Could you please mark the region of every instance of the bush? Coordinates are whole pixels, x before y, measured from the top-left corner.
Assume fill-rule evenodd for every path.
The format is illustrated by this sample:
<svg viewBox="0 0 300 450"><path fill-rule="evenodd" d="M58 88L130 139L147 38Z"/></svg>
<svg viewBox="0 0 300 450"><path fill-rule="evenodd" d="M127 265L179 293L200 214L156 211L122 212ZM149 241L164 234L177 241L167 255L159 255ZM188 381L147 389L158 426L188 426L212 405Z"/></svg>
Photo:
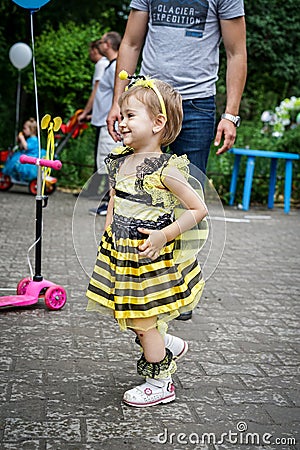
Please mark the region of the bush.
<svg viewBox="0 0 300 450"><path fill-rule="evenodd" d="M71 22L65 24L61 24L57 30L47 27L43 31L36 39L35 54L36 52L36 65L39 94L39 100L41 116L47 113L51 114L53 117L57 115L64 117L72 114L78 108L83 108L90 94L94 65L89 58L89 45L90 41L100 37L105 31L98 22L92 20L89 24L77 25ZM24 80L24 88L29 95L33 96L33 84L31 78L32 74L28 72L28 78Z"/></svg>
<svg viewBox="0 0 300 450"><path fill-rule="evenodd" d="M59 155L59 158L63 164L61 171L57 172L56 175L59 180L58 186L66 188L78 190L77 189L82 188L85 183L94 172L94 160L95 134L95 129L90 125L78 138L69 140Z"/></svg>

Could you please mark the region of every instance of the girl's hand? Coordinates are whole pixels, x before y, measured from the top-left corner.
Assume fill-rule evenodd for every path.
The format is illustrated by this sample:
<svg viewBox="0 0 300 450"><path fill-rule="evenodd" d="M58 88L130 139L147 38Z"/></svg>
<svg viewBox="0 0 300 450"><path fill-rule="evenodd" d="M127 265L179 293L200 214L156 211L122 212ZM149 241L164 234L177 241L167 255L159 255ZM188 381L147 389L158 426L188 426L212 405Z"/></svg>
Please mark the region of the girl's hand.
<svg viewBox="0 0 300 450"><path fill-rule="evenodd" d="M149 236L145 242L137 247L140 251L139 255L143 258L149 258L153 260L159 257L160 252L166 243L167 241L166 236L163 230L152 230L138 227L138 231L144 234L148 234Z"/></svg>
<svg viewBox="0 0 300 450"><path fill-rule="evenodd" d="M17 139L17 144L18 142L19 149L24 150L26 151L27 149L27 144L26 139L23 132L19 132Z"/></svg>

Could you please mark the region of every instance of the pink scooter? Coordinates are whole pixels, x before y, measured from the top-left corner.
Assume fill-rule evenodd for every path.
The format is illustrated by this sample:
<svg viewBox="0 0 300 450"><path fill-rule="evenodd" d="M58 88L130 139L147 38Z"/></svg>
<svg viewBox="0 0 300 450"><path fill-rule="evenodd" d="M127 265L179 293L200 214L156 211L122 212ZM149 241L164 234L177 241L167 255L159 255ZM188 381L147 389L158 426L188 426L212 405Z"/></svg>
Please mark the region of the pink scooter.
<svg viewBox="0 0 300 450"><path fill-rule="evenodd" d="M66 302L67 296L64 288L47 280L44 280L41 274L41 260L42 238L42 208L47 206L48 197L40 195L42 191L41 187L42 179L41 166L60 170L63 164L58 160L49 160L36 158L23 155L19 158L21 163L34 164L38 166L37 190L36 203L36 237L35 260L35 273L33 278L25 278L20 281L17 286L17 293L14 295L0 297L0 308L4 307L25 306L34 304L38 302L39 298L43 297L47 308L51 310L58 310L62 308Z"/></svg>

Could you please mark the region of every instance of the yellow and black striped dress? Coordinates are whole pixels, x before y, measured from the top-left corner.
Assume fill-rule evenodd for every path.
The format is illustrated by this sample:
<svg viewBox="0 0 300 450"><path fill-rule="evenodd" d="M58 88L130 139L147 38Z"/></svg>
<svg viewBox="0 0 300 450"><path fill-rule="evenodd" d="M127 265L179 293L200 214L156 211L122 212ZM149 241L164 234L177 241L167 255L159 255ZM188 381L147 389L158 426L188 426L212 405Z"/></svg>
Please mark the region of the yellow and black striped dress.
<svg viewBox="0 0 300 450"><path fill-rule="evenodd" d="M119 324L121 329L135 328L131 319L157 317L156 326L162 330L166 330L166 323L180 314L193 309L200 299L204 285L200 267L195 255L190 255L187 259L178 257L180 250L177 239L166 244L156 260L141 258L137 247L149 237L140 233L136 228L162 229L174 220L174 210L180 201L162 184L168 167L176 167L187 179L189 162L185 155L179 157L168 154L146 157L136 170L134 176L120 177L119 170L122 162L132 154L131 148L118 148L107 157L106 162L111 183L115 190L113 222L106 229L100 243L96 262L87 291L88 303L87 310L112 314Z"/></svg>

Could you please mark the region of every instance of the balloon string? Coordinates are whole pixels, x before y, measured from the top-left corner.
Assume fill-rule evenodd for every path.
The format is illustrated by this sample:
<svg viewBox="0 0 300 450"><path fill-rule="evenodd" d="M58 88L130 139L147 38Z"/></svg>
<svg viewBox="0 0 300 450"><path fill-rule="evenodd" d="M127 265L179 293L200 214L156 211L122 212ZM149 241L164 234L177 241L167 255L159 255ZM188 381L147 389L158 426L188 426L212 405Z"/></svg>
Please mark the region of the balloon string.
<svg viewBox="0 0 300 450"><path fill-rule="evenodd" d="M33 57L32 58L33 66L34 86L35 96L36 112L37 130L38 144L39 160L41 157L41 147L40 130L39 111L38 102L37 81L36 71L35 54L34 34L33 29L33 15L34 11L30 11L31 34L32 50Z"/></svg>

